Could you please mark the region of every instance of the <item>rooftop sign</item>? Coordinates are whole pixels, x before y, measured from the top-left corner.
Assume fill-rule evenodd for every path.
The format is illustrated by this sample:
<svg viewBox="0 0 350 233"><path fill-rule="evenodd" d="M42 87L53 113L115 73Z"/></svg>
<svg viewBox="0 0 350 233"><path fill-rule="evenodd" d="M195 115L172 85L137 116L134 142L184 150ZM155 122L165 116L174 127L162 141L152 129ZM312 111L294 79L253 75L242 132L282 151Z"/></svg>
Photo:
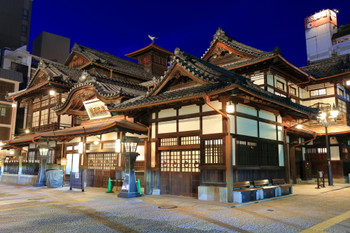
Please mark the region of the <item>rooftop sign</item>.
<svg viewBox="0 0 350 233"><path fill-rule="evenodd" d="M324 24L330 22L334 24L335 25L337 25L337 17L335 12L331 10L327 9L319 12L309 17L305 18L304 22L305 26L305 30L309 30L310 29Z"/></svg>

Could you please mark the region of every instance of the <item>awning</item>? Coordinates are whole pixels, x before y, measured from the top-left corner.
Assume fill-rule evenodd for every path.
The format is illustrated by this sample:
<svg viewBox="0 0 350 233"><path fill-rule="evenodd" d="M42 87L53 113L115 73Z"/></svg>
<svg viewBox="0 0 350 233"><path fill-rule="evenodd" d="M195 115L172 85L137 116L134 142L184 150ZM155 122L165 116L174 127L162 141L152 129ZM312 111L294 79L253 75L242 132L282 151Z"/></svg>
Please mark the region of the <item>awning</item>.
<svg viewBox="0 0 350 233"><path fill-rule="evenodd" d="M51 131L40 133L40 136L44 138L65 140L65 138L69 138L81 136L89 136L94 135L111 132L118 129L120 131L140 134L144 134L148 131L146 126L123 119L119 118L116 119L112 117L107 120L95 122L87 122L79 126L64 129L55 131Z"/></svg>
<svg viewBox="0 0 350 233"><path fill-rule="evenodd" d="M36 141L40 138L45 138L51 140L64 141L73 139L74 137L78 137L95 135L112 132L116 130L133 133L140 134L147 134L148 128L140 123L136 123L122 118L111 117L111 118L85 122L80 126L73 127L54 131L40 132L36 132L35 134L25 135L19 136L12 140L4 141L7 146L14 146L16 147L25 146L32 142Z"/></svg>

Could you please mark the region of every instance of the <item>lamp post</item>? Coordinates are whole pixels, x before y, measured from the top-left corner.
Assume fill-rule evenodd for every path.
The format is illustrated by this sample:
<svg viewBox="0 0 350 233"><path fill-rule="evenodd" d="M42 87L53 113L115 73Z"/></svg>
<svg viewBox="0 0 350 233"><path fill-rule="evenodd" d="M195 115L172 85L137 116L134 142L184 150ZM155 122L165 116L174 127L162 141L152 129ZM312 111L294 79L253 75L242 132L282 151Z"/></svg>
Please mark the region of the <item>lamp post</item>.
<svg viewBox="0 0 350 233"><path fill-rule="evenodd" d="M125 158L125 176L124 178L121 192L118 195L118 197L127 198L137 197L141 196L137 189L136 179L134 166L135 164L136 158L139 154L136 152L139 139L136 137L129 137L125 136L121 141L122 147L124 148L124 152L122 154Z"/></svg>
<svg viewBox="0 0 350 233"><path fill-rule="evenodd" d="M318 116L318 122L322 124L325 128L325 137L326 143L327 157L328 177L328 182L329 186L333 186L333 179L331 163L331 158L329 141L328 130L329 125L335 122L336 122L339 111L333 105L333 108L329 111L320 111L319 115Z"/></svg>
<svg viewBox="0 0 350 233"><path fill-rule="evenodd" d="M45 144L39 144L38 148L39 150L40 162L40 166L37 178L35 183L34 186L40 187L45 185L46 184L45 179L46 161L48 154L49 149L49 145L47 143Z"/></svg>

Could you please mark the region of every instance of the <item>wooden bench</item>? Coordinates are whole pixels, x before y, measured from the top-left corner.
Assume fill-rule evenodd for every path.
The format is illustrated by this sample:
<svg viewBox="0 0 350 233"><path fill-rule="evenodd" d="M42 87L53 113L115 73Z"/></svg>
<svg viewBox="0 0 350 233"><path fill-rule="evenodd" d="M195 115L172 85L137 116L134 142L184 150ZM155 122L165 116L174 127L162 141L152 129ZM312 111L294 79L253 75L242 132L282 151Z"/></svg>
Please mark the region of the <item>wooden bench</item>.
<svg viewBox="0 0 350 233"><path fill-rule="evenodd" d="M281 191L280 190L281 195L288 195L293 193L293 191L292 184L287 184L283 178L280 178L276 179L272 179L272 184L278 186L279 186Z"/></svg>
<svg viewBox="0 0 350 233"><path fill-rule="evenodd" d="M268 179L264 179L262 180L255 180L253 183L255 188L261 188L263 191L263 198L269 198L273 197L280 196L280 190L279 186L271 185L270 184Z"/></svg>
<svg viewBox="0 0 350 233"><path fill-rule="evenodd" d="M260 188L250 188L251 184L250 185L250 181L245 181L241 182L234 182L233 185L233 201L237 203L241 203L246 202L253 201L261 199L261 196L259 192Z"/></svg>

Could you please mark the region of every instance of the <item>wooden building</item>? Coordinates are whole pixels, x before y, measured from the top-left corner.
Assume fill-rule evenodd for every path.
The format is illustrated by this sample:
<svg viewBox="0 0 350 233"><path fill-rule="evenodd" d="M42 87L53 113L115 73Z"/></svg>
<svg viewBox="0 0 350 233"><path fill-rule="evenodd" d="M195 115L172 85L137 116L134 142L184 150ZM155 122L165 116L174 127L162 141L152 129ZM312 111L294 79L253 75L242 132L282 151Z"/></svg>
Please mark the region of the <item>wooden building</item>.
<svg viewBox="0 0 350 233"><path fill-rule="evenodd" d="M118 144L125 135L136 135L142 139L147 136L147 127L136 122L132 118L124 117L113 117L108 111L107 105L111 103L119 103L131 98L146 94L148 85L152 85L153 81L151 73L146 72L143 66L127 60L115 57L112 55L75 44L65 66L60 64L42 59L37 70L26 89L11 94L8 96L27 110L27 134L19 135L8 143L11 147L22 148L21 152L24 157L24 161L30 163L38 163L38 138L47 139L51 149L48 163L60 165L62 157L67 159L66 173L68 178L71 171L75 172L80 169L88 169L88 185L100 187L106 187L109 176L113 179L117 176L121 177L124 165ZM140 175L143 179L144 164L143 160L144 140L141 141L139 161L135 164ZM138 85L145 81L145 85Z"/></svg>
<svg viewBox="0 0 350 233"><path fill-rule="evenodd" d="M145 97L132 99L119 104L110 105L111 113L127 115L136 118L140 115L149 115L149 120L143 123L150 125L150 132L148 137L149 145L146 161L146 192L196 196L206 195L212 188L218 187L220 194L227 196L222 201L232 201L232 182L236 181L257 179L262 177L267 178L286 177L288 162L285 151L287 147L286 134L284 123L294 121L308 119L315 110L295 103L290 100L271 93L255 85L247 78L181 51L177 49L166 74L161 78L159 82ZM229 105L233 111L225 110Z"/></svg>
<svg viewBox="0 0 350 233"><path fill-rule="evenodd" d="M350 171L348 151L349 145L348 109L349 101L350 59L345 55L313 63L299 69L284 58L278 47L268 53L236 41L219 28L214 35L209 47L200 59L177 48L167 67L170 52L153 44L126 55L138 61L136 63L79 45L75 44L64 66L43 60L29 85L26 89L10 95L12 99L27 109L27 125L33 133L19 136L7 143L12 146L21 147L28 160L37 160L37 142L39 138L48 139L51 146L51 162L59 164L61 158L68 158L67 174L80 168L88 170L88 184L94 186L106 186L108 177L121 178L123 163L117 143L124 135L136 135L142 139L140 155L136 169L147 194L168 194L192 196L205 199L209 196L219 197L220 201L232 202L232 183L238 181L251 181L260 179L284 178L289 182L296 183L303 179L309 179L316 175L318 170L324 170L325 159L324 127L316 121L319 110L325 111L335 104L341 112L334 124L330 126L332 162L335 178L343 178Z"/></svg>

